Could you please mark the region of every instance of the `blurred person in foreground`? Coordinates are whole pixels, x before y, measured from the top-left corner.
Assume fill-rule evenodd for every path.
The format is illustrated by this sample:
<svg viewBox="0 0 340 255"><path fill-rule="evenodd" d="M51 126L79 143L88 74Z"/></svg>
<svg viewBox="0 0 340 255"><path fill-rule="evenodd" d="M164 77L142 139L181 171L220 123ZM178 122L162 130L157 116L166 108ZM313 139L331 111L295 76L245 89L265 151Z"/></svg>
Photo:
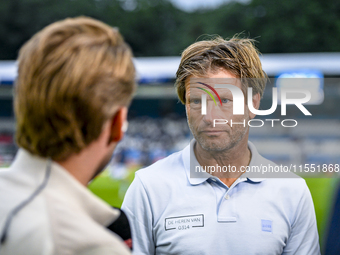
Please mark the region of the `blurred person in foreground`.
<svg viewBox="0 0 340 255"><path fill-rule="evenodd" d="M216 39L197 42L188 47L183 53L177 73L176 85L179 98L185 106L189 126L194 138L186 148L146 168L136 172L135 179L127 191L122 207L130 219L135 254L204 254L209 255L232 254L288 254L311 255L319 254L319 243L313 202L308 188L304 180L295 175L290 178L259 178L256 174L252 176L242 170L245 166L276 165L260 155L254 145L248 140L249 126L240 124L254 118L255 114L250 111L245 100L244 105L244 115L233 115L233 97L229 90L215 88L220 97L221 106L209 98L206 104L206 115L201 114L202 93L208 94L209 90L212 98L215 84L221 82L238 87L245 95L249 85L253 89L252 101L254 108L258 109L266 83L266 75L262 68L258 53L252 40L234 38L230 40ZM207 167L217 165L234 167L239 171L225 173L209 171L197 178L189 171L192 166ZM220 125L214 130L213 120L226 117L238 125Z"/></svg>
<svg viewBox="0 0 340 255"><path fill-rule="evenodd" d="M120 216L120 212L112 208L92 194L85 186L107 165L117 144L122 138L126 125L127 108L131 100L135 87L135 70L132 60L132 52L117 30L99 21L90 18L80 17L53 23L36 34L21 48L18 59L18 75L14 100L16 120L16 141L20 148L13 163L9 169L0 172L0 220L1 242L0 251L1 255L78 254L130 254L129 249L118 236L105 228Z"/></svg>

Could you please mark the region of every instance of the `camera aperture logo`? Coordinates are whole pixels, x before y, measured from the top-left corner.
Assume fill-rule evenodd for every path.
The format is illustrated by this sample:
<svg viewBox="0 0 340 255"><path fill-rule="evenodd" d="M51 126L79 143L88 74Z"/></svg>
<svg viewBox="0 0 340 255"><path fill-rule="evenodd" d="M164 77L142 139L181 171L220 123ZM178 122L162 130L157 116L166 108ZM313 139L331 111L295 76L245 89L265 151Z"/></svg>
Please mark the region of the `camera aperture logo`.
<svg viewBox="0 0 340 255"><path fill-rule="evenodd" d="M201 94L201 115L207 115L207 94L211 97L216 107L218 104L214 96L208 89L210 89L216 96L222 108L223 106L222 100L216 89L227 89L231 92L233 100L233 115L244 115L245 109L245 99L242 90L237 86L229 84L215 84L214 87L202 82L197 82L197 84L201 84L207 88L198 87L194 87L205 92ZM311 91L304 89L281 89L280 92L281 96L280 100L281 104L281 116L286 116L287 112L286 109L288 105L294 105L306 116L311 116L312 114L307 110L303 104L307 103L311 98ZM281 121L280 119L250 119L247 124L245 119L243 122L233 122L226 119L213 119L213 126L226 124L230 121L229 125L243 124L244 126L248 125L250 127L263 127L265 122L271 122L271 126L274 128L275 122L280 122L283 127L296 127L298 123L296 119L285 119ZM256 109L253 105L253 96L248 96L247 104L250 111L255 115L264 116L274 113L278 105L278 92L277 88L272 88L272 105L270 109L264 110ZM296 95L298 94L304 96L301 98L288 98L292 94ZM248 87L248 95L253 95L252 87Z"/></svg>
<svg viewBox="0 0 340 255"><path fill-rule="evenodd" d="M198 83L205 86L214 92L218 99L222 107L222 102L220 97L216 90L211 86L202 82L196 82ZM203 101L202 108L202 115L206 115L206 104L207 100L206 99L206 95L204 94L202 94L202 103ZM207 90L203 88L197 87L195 87L204 91L211 97L215 104L216 106L217 104L217 103L213 95ZM204 101L203 99L204 97Z"/></svg>

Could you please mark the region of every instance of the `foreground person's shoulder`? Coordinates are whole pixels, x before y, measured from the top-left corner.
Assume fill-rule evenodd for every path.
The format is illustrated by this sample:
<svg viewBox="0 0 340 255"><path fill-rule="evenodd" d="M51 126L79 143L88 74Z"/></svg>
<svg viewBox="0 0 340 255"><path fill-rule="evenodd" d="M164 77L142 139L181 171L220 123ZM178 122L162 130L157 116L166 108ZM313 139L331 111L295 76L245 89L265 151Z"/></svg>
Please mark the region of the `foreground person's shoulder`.
<svg viewBox="0 0 340 255"><path fill-rule="evenodd" d="M77 254L80 255L130 255L131 253L128 248L121 244L117 245L114 247L110 246L96 247L88 249L87 249Z"/></svg>

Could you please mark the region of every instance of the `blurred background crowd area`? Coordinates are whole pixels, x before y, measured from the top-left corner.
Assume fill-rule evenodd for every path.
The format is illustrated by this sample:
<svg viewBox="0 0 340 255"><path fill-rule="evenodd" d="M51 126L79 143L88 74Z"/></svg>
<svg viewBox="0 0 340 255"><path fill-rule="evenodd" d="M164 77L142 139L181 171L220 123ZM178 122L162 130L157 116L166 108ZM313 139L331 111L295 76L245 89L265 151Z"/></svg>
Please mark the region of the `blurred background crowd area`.
<svg viewBox="0 0 340 255"><path fill-rule="evenodd" d="M175 74L180 61L180 53L193 42L219 35L226 39L239 32L240 36L256 39L256 45L263 54L261 58L262 64L270 79L261 103L261 109L269 109L272 103L271 88L276 87L281 76L314 78L318 81L317 90L323 100L314 104L306 106L313 116L303 116L295 106L286 108L289 114L286 118L298 120L297 128L283 128L279 123L273 128L269 125L259 128L250 128L250 138L263 156L279 164L340 164L340 78L340 2L328 0L287 0L283 1L261 0L242 0L238 1L218 0L23 0L0 0L0 167L8 167L13 160L17 149L14 141L15 131L15 120L13 112L13 91L17 69L15 60L19 49L33 34L52 22L68 17L83 15L93 17L118 28L134 52L139 86L129 111L129 128L123 140L119 145L108 168L89 185L90 189L96 194L112 205L120 207L126 191L133 179L135 171L184 148L189 142L191 138L184 107L177 98L174 86ZM311 191L315 205L321 244L322 245L332 227L330 224L337 199L338 181L338 174L330 171L312 176L321 178L305 178ZM270 118L283 119L278 109ZM257 117L263 120L267 117Z"/></svg>

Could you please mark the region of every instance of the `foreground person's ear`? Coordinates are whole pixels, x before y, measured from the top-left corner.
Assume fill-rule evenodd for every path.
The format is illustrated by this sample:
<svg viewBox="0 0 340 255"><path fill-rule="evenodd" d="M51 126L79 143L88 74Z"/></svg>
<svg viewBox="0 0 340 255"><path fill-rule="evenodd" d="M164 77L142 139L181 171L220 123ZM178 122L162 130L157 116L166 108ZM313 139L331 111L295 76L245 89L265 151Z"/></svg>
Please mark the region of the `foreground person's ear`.
<svg viewBox="0 0 340 255"><path fill-rule="evenodd" d="M127 129L128 124L127 123L127 111L128 113L127 107L122 107L116 113L115 115L111 120L110 134L111 133L108 143L108 144L112 143L116 143L120 141L123 137L123 136Z"/></svg>

